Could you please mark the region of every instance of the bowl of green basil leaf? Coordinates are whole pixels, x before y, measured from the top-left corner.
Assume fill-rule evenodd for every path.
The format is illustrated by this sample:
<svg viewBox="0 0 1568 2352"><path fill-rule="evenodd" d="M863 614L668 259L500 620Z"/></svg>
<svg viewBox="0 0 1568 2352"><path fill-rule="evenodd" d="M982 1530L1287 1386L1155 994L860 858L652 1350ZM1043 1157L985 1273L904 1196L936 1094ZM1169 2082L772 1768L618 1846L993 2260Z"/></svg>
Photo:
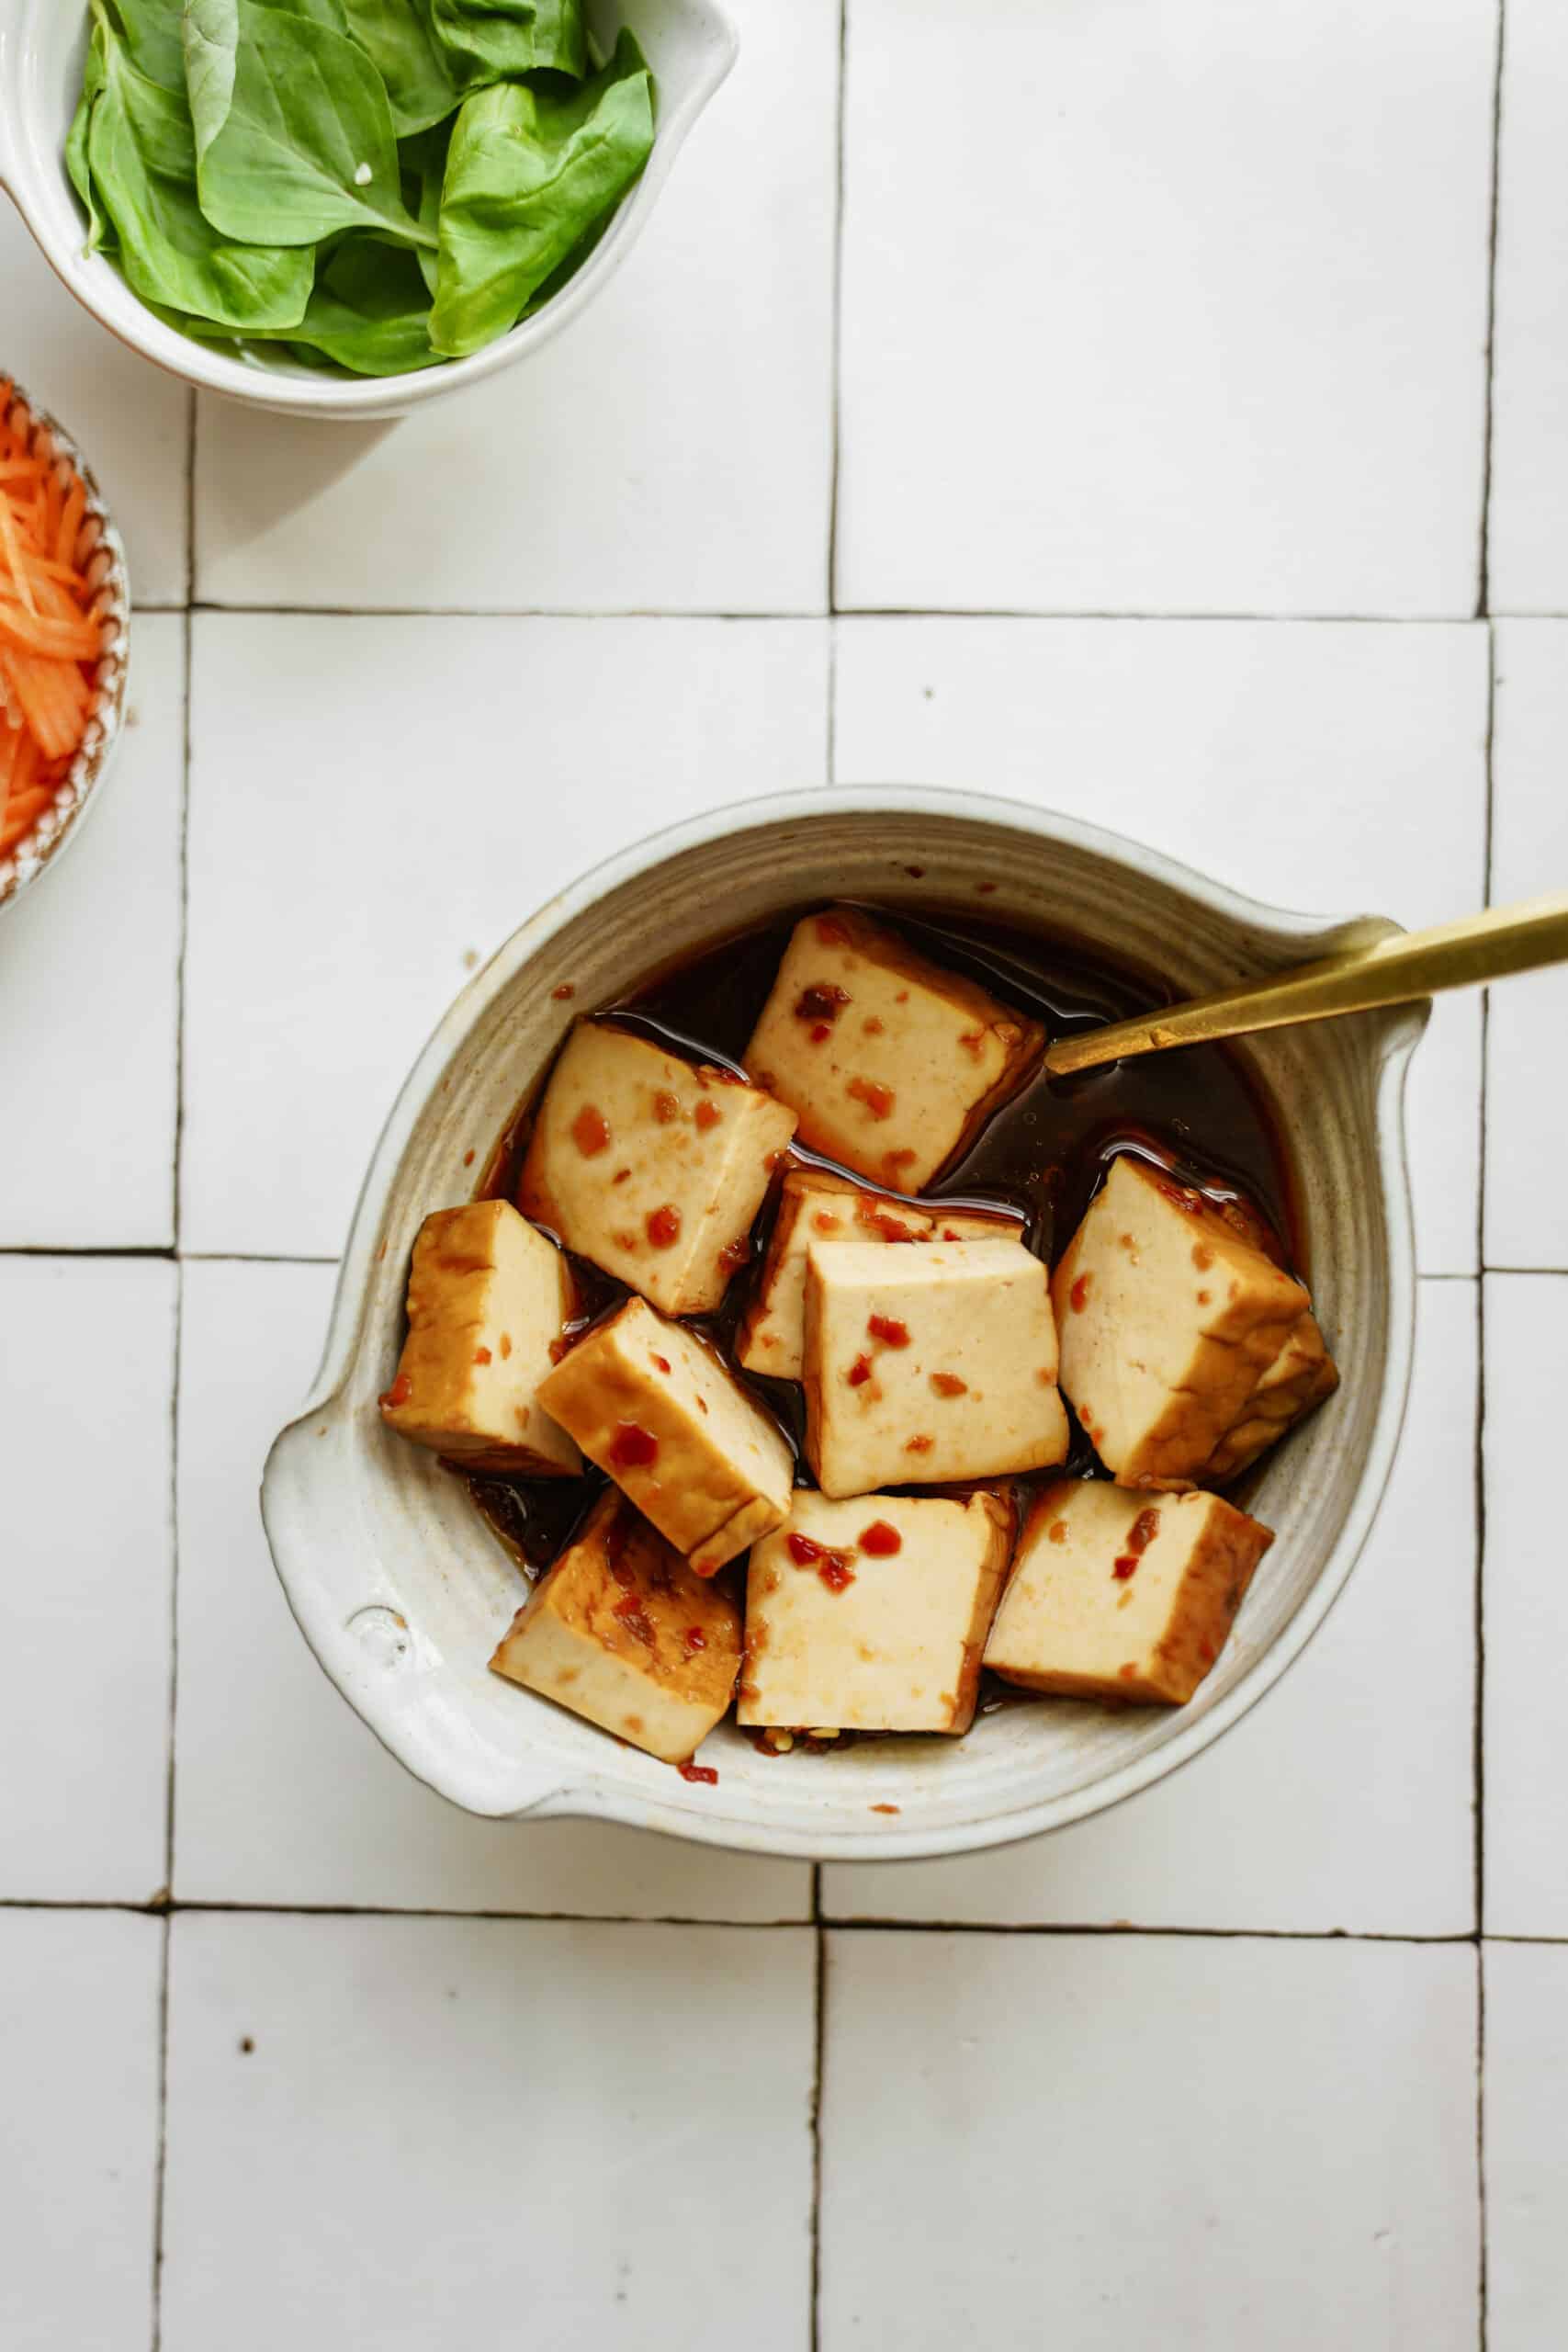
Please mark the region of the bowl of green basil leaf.
<svg viewBox="0 0 1568 2352"><path fill-rule="evenodd" d="M328 419L393 415L517 361L569 325L630 251L684 136L733 63L736 37L714 0L6 0L0 11L0 179L63 284L120 340L185 379L264 408Z"/></svg>

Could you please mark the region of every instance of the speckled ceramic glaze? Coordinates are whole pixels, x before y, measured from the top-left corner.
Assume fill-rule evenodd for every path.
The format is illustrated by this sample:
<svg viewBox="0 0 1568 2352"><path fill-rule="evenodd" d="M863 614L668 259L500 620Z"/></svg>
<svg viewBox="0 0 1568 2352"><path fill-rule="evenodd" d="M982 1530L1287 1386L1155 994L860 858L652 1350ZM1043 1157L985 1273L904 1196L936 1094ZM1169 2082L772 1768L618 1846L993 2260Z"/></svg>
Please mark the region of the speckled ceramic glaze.
<svg viewBox="0 0 1568 2352"><path fill-rule="evenodd" d="M153 316L101 254L87 254L85 224L62 162L65 140L79 94L89 17L87 0L3 0L0 9L0 178L51 266L69 290L119 340L180 379L261 408L318 419L361 420L396 416L493 375L544 346L582 312L618 268L641 232L685 136L735 62L736 36L715 0L588 0L586 17L602 54L608 55L623 24L635 33L654 73L658 102L655 144L645 171L588 259L556 297L505 335L468 358L389 379L340 377L296 364L251 362L194 340Z"/></svg>
<svg viewBox="0 0 1568 2352"><path fill-rule="evenodd" d="M417 1062L376 1149L343 1266L323 1366L308 1406L272 1450L262 1498L275 1559L299 1623L327 1672L390 1750L435 1790L479 1815L593 1815L761 1852L836 1858L929 1855L998 1844L1106 1807L1176 1769L1235 1723L1301 1653L1345 1582L1367 1537L1397 1445L1413 1343L1414 1272L1401 1097L1424 1008L1277 1033L1248 1048L1291 1143L1317 1307L1344 1376L1340 1392L1269 1462L1254 1508L1278 1532L1218 1665L1187 1709L1117 1712L1062 1700L1014 1706L981 1719L964 1740L886 1738L818 1758L768 1759L727 1724L703 1747L718 1785L686 1785L674 1771L489 1673L486 1660L526 1587L450 1474L382 1429L375 1403L399 1356L409 1252L423 1216L469 1195L472 1170L550 1058L574 1012L623 995L655 964L802 902L840 895L919 910L967 899L984 881L987 913L1074 933L1190 991L1214 989L1394 928L1382 922L1335 925L1257 906L1131 842L1053 814L968 793L889 788L805 792L720 811L617 856L532 916L460 996Z"/></svg>
<svg viewBox="0 0 1568 2352"><path fill-rule="evenodd" d="M59 794L27 835L0 858L0 916L80 833L89 810L98 804L124 718L130 637L130 589L123 546L107 513L95 478L68 434L14 384L7 398L0 390L0 418L28 434L31 448L83 480L88 497L76 551L92 591L92 607L102 623L102 650L96 669L95 695L84 738Z"/></svg>

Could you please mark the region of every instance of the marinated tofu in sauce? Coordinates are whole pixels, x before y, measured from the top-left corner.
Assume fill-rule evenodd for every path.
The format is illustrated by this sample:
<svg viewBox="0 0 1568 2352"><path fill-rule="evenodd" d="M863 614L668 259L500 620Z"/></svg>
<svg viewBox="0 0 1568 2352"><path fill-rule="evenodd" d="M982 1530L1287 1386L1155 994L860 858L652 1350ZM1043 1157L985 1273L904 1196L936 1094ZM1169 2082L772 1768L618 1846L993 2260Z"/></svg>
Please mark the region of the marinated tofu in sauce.
<svg viewBox="0 0 1568 2352"><path fill-rule="evenodd" d="M1151 1009L1160 992L1052 941L958 914L935 925L899 910L829 905L755 928L581 1018L562 989L562 1050L494 1153L478 1202L432 1215L414 1246L408 1344L380 1409L388 1427L446 1456L536 1584L491 1661L498 1672L705 1781L692 1752L728 1710L763 1747L825 1751L854 1736L967 1730L981 1686L1117 1703L1183 1705L1218 1658L1271 1532L1216 1488L1237 1478L1337 1385L1330 1348L1292 1261L1289 1188L1268 1116L1236 1057L1217 1046L1121 1064L1087 1080L1050 1081L1039 1067L1047 1038ZM507 1379L491 1379L505 1328Z"/></svg>
<svg viewBox="0 0 1568 2352"><path fill-rule="evenodd" d="M539 1406L539 1389L575 1304L570 1274L559 1250L504 1201L490 1200L436 1213L426 1218L416 1239L407 1296L408 1330L393 1385L379 1401L386 1426L454 1461L502 1472L574 1477L582 1466L576 1443Z"/></svg>
<svg viewBox="0 0 1568 2352"><path fill-rule="evenodd" d="M708 1576L787 1517L792 1495L794 1455L779 1427L729 1372L716 1350L682 1324L659 1315L643 1299L632 1298L586 1333L541 1385L540 1399L587 1454L686 1557L695 1573Z"/></svg>

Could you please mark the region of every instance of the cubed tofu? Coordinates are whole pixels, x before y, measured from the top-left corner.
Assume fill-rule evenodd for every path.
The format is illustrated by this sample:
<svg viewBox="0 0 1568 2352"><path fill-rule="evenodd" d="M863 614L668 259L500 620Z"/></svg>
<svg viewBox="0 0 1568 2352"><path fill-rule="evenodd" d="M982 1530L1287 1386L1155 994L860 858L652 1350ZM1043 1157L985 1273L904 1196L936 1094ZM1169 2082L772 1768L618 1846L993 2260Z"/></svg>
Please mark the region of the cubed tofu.
<svg viewBox="0 0 1568 2352"><path fill-rule="evenodd" d="M1304 1288L1237 1231L1205 1197L1132 1154L1117 1157L1053 1276L1052 1289L1061 1349L1061 1385L1102 1461L1118 1483L1131 1487L1199 1479L1311 1306Z"/></svg>
<svg viewBox="0 0 1568 2352"><path fill-rule="evenodd" d="M784 1176L776 1217L754 1295L739 1329L736 1359L749 1370L792 1381L801 1379L807 1250L811 1241L836 1238L880 1244L1017 1237L1021 1223L999 1211L992 1214L964 1206L921 1208L821 1170L795 1169Z"/></svg>
<svg viewBox="0 0 1568 2352"><path fill-rule="evenodd" d="M742 1651L739 1606L724 1589L700 1578L614 1487L603 1493L579 1533L536 1587L490 1660L493 1669L668 1762L686 1761L726 1712L732 1695Z"/></svg>
<svg viewBox="0 0 1568 2352"><path fill-rule="evenodd" d="M590 1021L574 1030L552 1073L538 1111L521 1180L519 1200L525 1212L670 1315L689 1315L716 1309L734 1272L748 1260L750 1227L795 1126L795 1115L784 1104L717 1067L690 1063L630 1031Z"/></svg>
<svg viewBox="0 0 1568 2352"><path fill-rule="evenodd" d="M752 1078L798 1114L800 1140L859 1173L904 1192L918 1192L972 1141L986 1119L1018 1090L1035 1064L1044 1039L1040 1026L995 1000L975 982L944 970L916 953L896 933L852 909L837 907L796 924L744 1058Z"/></svg>
<svg viewBox="0 0 1568 2352"><path fill-rule="evenodd" d="M1056 1384L1057 1349L1046 1270L1016 1238L929 1244L909 1250L824 1239L808 1244L806 1275L804 1373L807 1455L823 1494L840 1498L889 1485L941 1483L1004 1476L1056 1464L1066 1458L1070 1432Z"/></svg>
<svg viewBox="0 0 1568 2352"><path fill-rule="evenodd" d="M1272 1532L1212 1494L1139 1495L1100 1481L1058 1481L1040 1491L1029 1513L1010 1581L986 1647L984 1663L1006 1679L1043 1692L1120 1701L1182 1704L1189 1701L1220 1654L1258 1562L1273 1540Z"/></svg>
<svg viewBox="0 0 1568 2352"><path fill-rule="evenodd" d="M790 1525L753 1548L748 1573L745 1650L738 1714L741 1724L812 1729L964 1733L973 1719L983 1649L1010 1551L1014 1522L1010 1503L987 1493L965 1500L877 1494L844 1502L805 1492L796 1496Z"/></svg>
<svg viewBox="0 0 1568 2352"><path fill-rule="evenodd" d="M545 1407L701 1576L708 1576L786 1518L792 1498L794 1459L784 1434L704 1341L682 1326L660 1317L641 1299L633 1299L588 1332L553 1371L539 1391Z"/></svg>
<svg viewBox="0 0 1568 2352"><path fill-rule="evenodd" d="M1203 1483L1221 1482L1239 1475L1301 1419L1333 1393L1338 1385L1338 1373L1314 1317L1303 1315L1253 1393L1240 1417L1218 1444L1201 1472Z"/></svg>
<svg viewBox="0 0 1568 2352"><path fill-rule="evenodd" d="M504 1201L489 1200L434 1213L425 1218L414 1245L407 1299L408 1329L396 1376L379 1404L387 1427L472 1469L516 1474L575 1476L582 1469L577 1445L539 1404L539 1385L551 1369L551 1348L575 1307L571 1280L559 1250Z"/></svg>

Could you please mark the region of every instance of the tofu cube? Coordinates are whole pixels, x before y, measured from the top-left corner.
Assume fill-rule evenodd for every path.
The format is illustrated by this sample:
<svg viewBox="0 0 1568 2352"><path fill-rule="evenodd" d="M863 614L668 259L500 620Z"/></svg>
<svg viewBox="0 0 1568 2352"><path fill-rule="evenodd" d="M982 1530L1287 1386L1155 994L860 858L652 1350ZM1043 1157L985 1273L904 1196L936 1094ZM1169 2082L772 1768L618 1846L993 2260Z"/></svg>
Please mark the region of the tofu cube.
<svg viewBox="0 0 1568 2352"><path fill-rule="evenodd" d="M1241 1474L1297 1421L1337 1389L1339 1376L1314 1317L1303 1314L1248 1400L1241 1416L1211 1454L1202 1474L1203 1483L1218 1483Z"/></svg>
<svg viewBox="0 0 1568 2352"><path fill-rule="evenodd" d="M788 1527L753 1548L748 1574L745 1652L738 1717L742 1725L963 1734L974 1717L981 1656L1010 1551L1014 1522L1011 1505L990 1493L965 1499L877 1495L845 1502L802 1491Z"/></svg>
<svg viewBox="0 0 1568 2352"><path fill-rule="evenodd" d="M585 1335L542 1384L540 1400L700 1576L708 1576L787 1517L793 1492L794 1457L785 1437L705 1342L682 1326L660 1317L641 1299L632 1299Z"/></svg>
<svg viewBox="0 0 1568 2352"><path fill-rule="evenodd" d="M792 1381L801 1379L807 1250L809 1243L835 1238L876 1244L1017 1237L1021 1227L1016 1218L967 1208L921 1208L823 1170L810 1168L794 1170L784 1178L777 1214L754 1297L743 1319L737 1342L737 1360L749 1370Z"/></svg>
<svg viewBox="0 0 1568 2352"><path fill-rule="evenodd" d="M1055 1272L1052 1286L1061 1351L1061 1385L1107 1469L1124 1487L1189 1481L1203 1476L1218 1445L1237 1422L1311 1304L1303 1287L1238 1232L1205 1197L1131 1154L1118 1156Z"/></svg>
<svg viewBox="0 0 1568 2352"><path fill-rule="evenodd" d="M670 1763L686 1761L725 1713L731 1699L741 1656L741 1612L728 1593L698 1577L613 1487L602 1494L578 1535L541 1579L497 1647L490 1663L496 1671Z"/></svg>
<svg viewBox="0 0 1568 2352"><path fill-rule="evenodd" d="M852 1242L814 1241L808 1245L805 1293L804 1379L807 1455L823 1493L834 1498L860 1495L886 1485L942 1483L1004 1476L1056 1464L1066 1459L1070 1431L1056 1384L1057 1351L1046 1269L1016 1239L991 1239L898 1250Z"/></svg>
<svg viewBox="0 0 1568 2352"><path fill-rule="evenodd" d="M570 1275L559 1250L505 1202L491 1199L427 1216L415 1240L407 1298L408 1330L395 1379L379 1402L387 1427L471 1469L514 1474L575 1476L582 1469L578 1447L539 1403L539 1385L552 1368L551 1349L576 1306Z"/></svg>
<svg viewBox="0 0 1568 2352"><path fill-rule="evenodd" d="M911 1193L921 1189L973 1140L988 1115L1018 1091L1038 1058L1044 1037L1040 1026L991 998L979 985L927 961L893 932L851 908L836 907L796 924L744 1058L752 1077L798 1114L800 1141L874 1181Z"/></svg>
<svg viewBox="0 0 1568 2352"><path fill-rule="evenodd" d="M552 1072L537 1114L518 1195L524 1212L670 1315L716 1310L735 1271L747 1261L749 1230L796 1125L785 1105L715 1066L692 1064L628 1031L590 1021L575 1029Z"/></svg>
<svg viewBox="0 0 1568 2352"><path fill-rule="evenodd" d="M1043 1692L1120 1701L1184 1704L1219 1657L1258 1560L1274 1539L1270 1531L1211 1493L1138 1495L1101 1481L1058 1481L1040 1491L1029 1513L1010 1581L986 1647L984 1663L1006 1679Z"/></svg>

